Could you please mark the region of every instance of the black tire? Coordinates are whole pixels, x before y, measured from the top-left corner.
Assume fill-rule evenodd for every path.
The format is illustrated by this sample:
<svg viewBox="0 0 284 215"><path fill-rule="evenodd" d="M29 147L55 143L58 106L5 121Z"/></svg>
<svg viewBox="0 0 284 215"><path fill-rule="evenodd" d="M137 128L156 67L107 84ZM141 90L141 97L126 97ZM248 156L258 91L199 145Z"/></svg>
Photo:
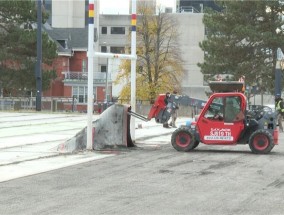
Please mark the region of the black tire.
<svg viewBox="0 0 284 215"><path fill-rule="evenodd" d="M193 148L194 149L199 145L199 141L195 141Z"/></svg>
<svg viewBox="0 0 284 215"><path fill-rule="evenodd" d="M261 129L259 130L255 130L257 131L253 132L249 139L249 146L252 152L256 154L266 154L270 152L273 149L274 145L273 136L268 131Z"/></svg>
<svg viewBox="0 0 284 215"><path fill-rule="evenodd" d="M192 150L198 146L199 142L194 140L196 139L195 138L191 131L186 127L180 127L173 132L171 139L171 143L174 148L178 151L182 151L186 152Z"/></svg>

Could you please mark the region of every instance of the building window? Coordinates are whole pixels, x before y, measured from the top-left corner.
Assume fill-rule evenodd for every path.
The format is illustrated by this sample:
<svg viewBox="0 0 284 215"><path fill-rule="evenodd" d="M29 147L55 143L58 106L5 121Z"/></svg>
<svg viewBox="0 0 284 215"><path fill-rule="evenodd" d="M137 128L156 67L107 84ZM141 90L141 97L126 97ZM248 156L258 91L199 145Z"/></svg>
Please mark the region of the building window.
<svg viewBox="0 0 284 215"><path fill-rule="evenodd" d="M105 65L101 65L101 72L107 72L107 66Z"/></svg>
<svg viewBox="0 0 284 215"><path fill-rule="evenodd" d="M105 46L101 46L101 52L102 52L106 53L107 51L107 47Z"/></svg>
<svg viewBox="0 0 284 215"><path fill-rule="evenodd" d="M125 27L111 27L111 34L125 34Z"/></svg>
<svg viewBox="0 0 284 215"><path fill-rule="evenodd" d="M81 86L73 86L72 89L72 96L77 99L78 103L87 103L87 94L88 92L87 87Z"/></svg>
<svg viewBox="0 0 284 215"><path fill-rule="evenodd" d="M101 34L107 34L107 27L102 27L101 30Z"/></svg>
<svg viewBox="0 0 284 215"><path fill-rule="evenodd" d="M97 32L97 28L94 28L94 42L97 42L98 38Z"/></svg>
<svg viewBox="0 0 284 215"><path fill-rule="evenodd" d="M166 7L165 9L165 13L172 13L173 9L170 7Z"/></svg>
<svg viewBox="0 0 284 215"><path fill-rule="evenodd" d="M110 47L110 52L113 53L124 54L125 52L125 47Z"/></svg>
<svg viewBox="0 0 284 215"><path fill-rule="evenodd" d="M87 72L86 65L86 59L83 59L82 62L82 72Z"/></svg>
<svg viewBox="0 0 284 215"><path fill-rule="evenodd" d="M57 41L64 49L68 49L68 47L67 40L57 40Z"/></svg>
<svg viewBox="0 0 284 215"><path fill-rule="evenodd" d="M43 3L45 10L48 10L46 11L51 12L52 8L52 1L50 0L46 0L44 1L43 2Z"/></svg>

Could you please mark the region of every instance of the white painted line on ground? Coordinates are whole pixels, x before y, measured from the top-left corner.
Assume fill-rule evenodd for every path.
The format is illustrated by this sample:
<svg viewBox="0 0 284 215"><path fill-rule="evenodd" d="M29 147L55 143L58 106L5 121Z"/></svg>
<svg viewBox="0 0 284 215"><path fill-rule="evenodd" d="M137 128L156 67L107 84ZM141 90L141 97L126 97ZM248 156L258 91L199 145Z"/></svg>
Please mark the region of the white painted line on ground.
<svg viewBox="0 0 284 215"><path fill-rule="evenodd" d="M78 164L92 161L109 157L116 154L101 154L94 152L85 152L79 154L64 156L58 156L50 158L40 159L32 161L22 162L17 164L2 166L0 166L0 182L8 181L14 179L42 173L74 165Z"/></svg>

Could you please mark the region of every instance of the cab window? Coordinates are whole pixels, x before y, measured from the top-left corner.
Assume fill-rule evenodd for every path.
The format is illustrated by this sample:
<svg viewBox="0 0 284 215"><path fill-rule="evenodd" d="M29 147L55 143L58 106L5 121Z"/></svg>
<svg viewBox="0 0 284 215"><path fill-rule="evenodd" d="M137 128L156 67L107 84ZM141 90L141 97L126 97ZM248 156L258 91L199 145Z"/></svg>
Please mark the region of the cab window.
<svg viewBox="0 0 284 215"><path fill-rule="evenodd" d="M212 120L223 120L224 113L223 112L223 98L221 97L216 97L212 102L208 108L204 115L205 118Z"/></svg>
<svg viewBox="0 0 284 215"><path fill-rule="evenodd" d="M232 122L242 120L244 119L244 115L241 110L241 101L240 97L235 97L231 96L233 97L226 97L225 99L225 103L224 120L226 122Z"/></svg>

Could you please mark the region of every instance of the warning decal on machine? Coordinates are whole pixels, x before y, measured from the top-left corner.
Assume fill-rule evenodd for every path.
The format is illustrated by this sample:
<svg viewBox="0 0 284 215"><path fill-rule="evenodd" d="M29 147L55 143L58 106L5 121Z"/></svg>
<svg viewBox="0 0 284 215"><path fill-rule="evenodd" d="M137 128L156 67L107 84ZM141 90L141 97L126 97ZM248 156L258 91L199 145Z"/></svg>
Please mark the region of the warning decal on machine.
<svg viewBox="0 0 284 215"><path fill-rule="evenodd" d="M210 134L209 135L205 135L204 138L206 140L218 140L223 141L221 140L226 141L233 141L233 136L231 134L231 129L225 128L226 129L215 128L211 128Z"/></svg>

